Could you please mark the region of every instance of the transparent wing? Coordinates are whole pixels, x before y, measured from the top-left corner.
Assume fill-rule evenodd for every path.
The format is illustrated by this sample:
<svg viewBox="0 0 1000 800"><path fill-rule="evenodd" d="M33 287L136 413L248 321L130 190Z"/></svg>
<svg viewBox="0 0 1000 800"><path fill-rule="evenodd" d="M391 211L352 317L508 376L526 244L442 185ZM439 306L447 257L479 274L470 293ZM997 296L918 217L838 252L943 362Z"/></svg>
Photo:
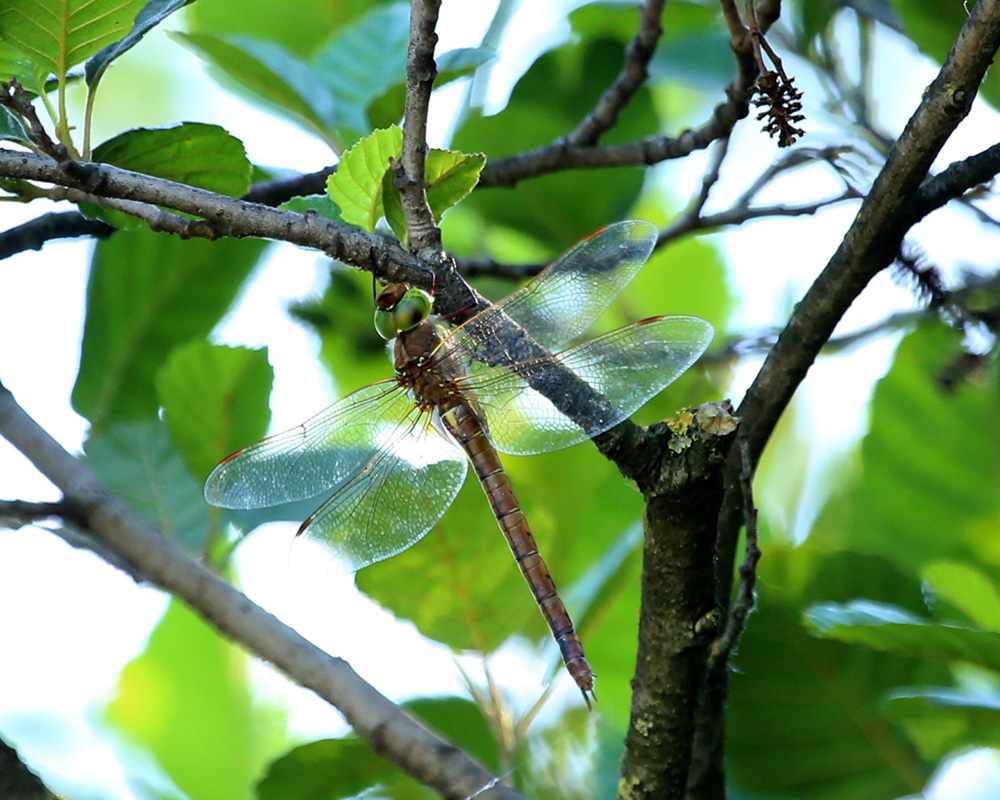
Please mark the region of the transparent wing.
<svg viewBox="0 0 1000 800"><path fill-rule="evenodd" d="M414 407L406 419L393 432L363 469L340 487L302 526L301 535L328 553L343 573L353 572L403 551L423 537L445 512L462 486L468 465L464 452L451 438L440 434L431 423L431 416Z"/></svg>
<svg viewBox="0 0 1000 800"><path fill-rule="evenodd" d="M341 483L364 468L381 446L408 417L414 405L405 392L393 379L370 385L344 398L297 427L267 438L238 451L219 464L208 477L205 487L205 499L212 505L238 509L260 508L315 496Z"/></svg>
<svg viewBox="0 0 1000 800"><path fill-rule="evenodd" d="M518 361L534 354L520 348L517 333L512 331L504 316L514 320L541 346L552 351L586 331L635 276L652 252L658 233L656 226L647 221L631 220L607 226L583 240L523 287L474 317L456 329L456 335L476 360L489 364Z"/></svg>
<svg viewBox="0 0 1000 800"><path fill-rule="evenodd" d="M513 454L533 454L560 449L602 433L622 421L687 370L705 350L713 338L713 326L698 317L666 316L646 319L575 346L557 355L538 358L508 367L494 367L459 380L462 393L470 397L486 419L489 435L498 450ZM586 383L586 387L567 379L567 369ZM559 397L560 409L548 398Z"/></svg>

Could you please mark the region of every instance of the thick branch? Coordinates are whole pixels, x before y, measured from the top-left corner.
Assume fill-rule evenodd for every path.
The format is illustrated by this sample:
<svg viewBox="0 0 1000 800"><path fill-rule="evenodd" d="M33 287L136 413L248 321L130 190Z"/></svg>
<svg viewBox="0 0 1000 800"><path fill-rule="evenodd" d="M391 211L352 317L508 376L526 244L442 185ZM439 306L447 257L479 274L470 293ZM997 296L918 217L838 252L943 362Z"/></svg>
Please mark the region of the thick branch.
<svg viewBox="0 0 1000 800"><path fill-rule="evenodd" d="M426 278L415 257L383 238L311 213L303 214L274 208L104 164L75 162L71 170L48 157L0 149L0 176L47 182L82 192L95 198L114 198L168 208L194 215L199 219L188 220L183 232L186 236L213 239L223 236L268 238L318 249L335 259L375 272L386 280L420 282Z"/></svg>
<svg viewBox="0 0 1000 800"><path fill-rule="evenodd" d="M891 263L913 218L912 201L942 145L968 113L979 86L1000 44L1000 0L983 0L976 5L948 58L897 142L838 250L800 303L739 407L755 464L784 408L843 314L875 274ZM725 546L733 545L739 525L738 487L734 482L725 519ZM739 474L738 452L731 455L732 475ZM731 575L732 551L722 566L730 566L721 576ZM719 590L728 597L728 579Z"/></svg>
<svg viewBox="0 0 1000 800"><path fill-rule="evenodd" d="M974 7L947 59L889 154L885 164L837 251L799 304L737 410L749 445L751 462L755 465L779 418L819 352L852 302L879 271L892 262L914 217L913 199L939 150L967 113L1000 44L1000 0L982 0ZM725 665L720 665L709 677L705 715L699 726L699 761L708 767L701 776L693 776L691 798L724 796L723 741L713 733L721 729L726 691ZM740 455L735 447L730 452L727 467L726 494L720 514L717 546L716 597L722 608L728 608L737 539L743 515L738 476L741 470Z"/></svg>
<svg viewBox="0 0 1000 800"><path fill-rule="evenodd" d="M728 445L736 426L729 404L711 403L701 407L695 415L681 411L673 421L649 429L664 447L653 485L643 490L646 503L638 651L629 727L619 793L620 800L679 800L685 793L695 727L695 715L704 677L706 660L719 618L712 586L716 512L723 493L722 470Z"/></svg>
<svg viewBox="0 0 1000 800"><path fill-rule="evenodd" d="M70 455L28 416L0 384L0 433L24 454L62 491L67 501L80 508L89 530L108 548L136 566L152 582L186 602L222 633L238 642L338 708L359 735L365 738L376 752L445 797L460 800L478 794L485 798L519 798L516 792L499 784L487 771L462 750L436 736L409 717L357 675L345 661L330 656L273 617L212 572L189 558L181 548L110 493L80 461Z"/></svg>
<svg viewBox="0 0 1000 800"><path fill-rule="evenodd" d="M39 778L21 761L16 751L0 738L0 796L6 800L57 800L56 795L49 791Z"/></svg>

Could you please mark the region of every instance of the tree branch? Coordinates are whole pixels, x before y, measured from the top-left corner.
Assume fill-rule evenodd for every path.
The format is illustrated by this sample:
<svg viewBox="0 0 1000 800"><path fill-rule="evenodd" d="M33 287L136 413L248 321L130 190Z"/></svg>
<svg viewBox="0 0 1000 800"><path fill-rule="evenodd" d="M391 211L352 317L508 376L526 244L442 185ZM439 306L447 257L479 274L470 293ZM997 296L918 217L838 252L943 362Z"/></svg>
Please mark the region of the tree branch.
<svg viewBox="0 0 1000 800"><path fill-rule="evenodd" d="M111 236L116 229L102 222L88 219L76 211L48 213L10 229L0 232L0 261L27 250L41 250L45 243L53 239L89 236L102 239Z"/></svg>
<svg viewBox="0 0 1000 800"><path fill-rule="evenodd" d="M220 632L238 642L338 708L357 733L368 741L374 751L447 798L462 800L478 793L483 798L519 798L518 794L502 784L461 749L437 737L407 715L357 675L344 660L330 656L273 617L211 571L190 559L178 544L165 538L157 529L109 492L83 463L69 454L24 412L7 389L0 385L0 432L64 493L66 501L79 508L88 528L103 545L136 566L147 579L186 602Z"/></svg>
<svg viewBox="0 0 1000 800"><path fill-rule="evenodd" d="M618 795L621 800L678 799L684 796L689 770L696 711L710 646L719 622L713 590L713 546L718 507L723 495L722 472L726 453L736 425L729 402L704 404L695 414L683 409L672 421L651 427L650 432L663 446L651 486L641 486L646 504L638 648L629 727Z"/></svg>
<svg viewBox="0 0 1000 800"><path fill-rule="evenodd" d="M193 215L199 218L177 223L178 232L184 236L213 239L223 236L270 238L320 250L332 258L375 272L384 280L420 283L427 277L415 257L384 238L322 217L314 213L301 214L274 208L104 164L89 162L70 162L72 169L45 156L0 149L0 176L47 182L82 192L88 200L99 202L99 198L113 198L167 208Z"/></svg>
<svg viewBox="0 0 1000 800"><path fill-rule="evenodd" d="M589 147L595 145L602 135L615 125L619 115L643 85L648 77L647 68L662 32L660 21L665 0L646 0L640 5L638 31L626 48L624 64L612 84L602 95L596 106L566 138L570 144Z"/></svg>
<svg viewBox="0 0 1000 800"><path fill-rule="evenodd" d="M443 256L440 230L436 224L426 195L425 170L428 148L426 140L428 109L434 81L437 75L434 52L437 41L436 27L441 0L412 0L411 6L401 166L393 164L397 174L395 185L399 190L411 248L424 260L437 263Z"/></svg>
<svg viewBox="0 0 1000 800"><path fill-rule="evenodd" d="M849 306L877 273L894 260L907 229L913 224L913 204L909 198L918 190L941 147L967 113L1000 44L1000 0L982 0L974 7L948 57L894 146L839 248L799 304L737 410L749 445L751 462L755 466L779 418L816 357ZM689 797L720 797L724 791L723 742L715 733L721 729L727 688L724 668L720 666L709 675L704 715L699 726L696 748L701 751L700 760L710 767L701 775L694 775ZM730 452L727 465L726 493L720 513L717 546L716 594L720 607L728 609L738 533L743 514L739 479L741 456L735 447Z"/></svg>
<svg viewBox="0 0 1000 800"><path fill-rule="evenodd" d="M16 751L0 737L0 796L6 800L59 800L42 782L20 759Z"/></svg>

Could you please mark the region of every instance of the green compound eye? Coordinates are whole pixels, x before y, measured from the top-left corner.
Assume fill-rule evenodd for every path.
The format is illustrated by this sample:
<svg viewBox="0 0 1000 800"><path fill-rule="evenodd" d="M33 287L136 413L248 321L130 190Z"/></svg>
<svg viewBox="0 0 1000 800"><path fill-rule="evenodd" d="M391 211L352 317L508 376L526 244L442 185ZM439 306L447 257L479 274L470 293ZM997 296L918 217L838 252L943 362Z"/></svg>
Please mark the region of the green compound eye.
<svg viewBox="0 0 1000 800"><path fill-rule="evenodd" d="M407 290L401 299L390 309L377 309L375 315L375 327L380 336L387 340L395 337L400 333L414 328L426 319L433 305L433 299L430 294L421 289L413 288Z"/></svg>
<svg viewBox="0 0 1000 800"><path fill-rule="evenodd" d="M376 309L374 321L376 330L381 337L386 340L392 340L398 333L392 312L379 309Z"/></svg>

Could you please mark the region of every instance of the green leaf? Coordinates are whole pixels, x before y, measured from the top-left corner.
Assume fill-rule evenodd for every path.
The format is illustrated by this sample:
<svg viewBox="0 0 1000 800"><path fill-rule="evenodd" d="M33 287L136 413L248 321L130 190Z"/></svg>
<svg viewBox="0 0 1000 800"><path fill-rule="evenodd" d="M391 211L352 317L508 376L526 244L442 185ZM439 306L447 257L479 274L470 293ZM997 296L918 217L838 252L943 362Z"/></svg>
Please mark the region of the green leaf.
<svg viewBox="0 0 1000 800"><path fill-rule="evenodd" d="M375 754L368 743L361 738L319 740L294 748L270 764L256 788L256 800L337 800L355 796L378 787L392 787L401 782L412 781L384 759Z"/></svg>
<svg viewBox="0 0 1000 800"><path fill-rule="evenodd" d="M439 697L437 698L420 698L403 703L403 708L444 738L459 745L489 770L495 772L500 769L500 755L496 741L490 727L479 708L468 699L457 697Z"/></svg>
<svg viewBox="0 0 1000 800"><path fill-rule="evenodd" d="M750 617L733 660L727 718L727 763L733 787L756 796L795 797L804 800L878 800L921 792L935 764L919 756L902 730L884 717L884 698L901 686L944 682L950 677L946 667L813 636L802 623L801 608L823 600L844 601L864 594L879 602L891 602L903 612L920 613L924 608L920 584L883 559L849 553L825 553L807 544L793 549L769 548L760 563L758 607Z"/></svg>
<svg viewBox="0 0 1000 800"><path fill-rule="evenodd" d="M164 424L156 419L114 424L110 428L95 431L87 440L85 448L89 466L107 487L137 511L159 527L166 536L178 542L192 553L200 552L209 528L208 509L204 502L201 487L191 476L180 453L176 450Z"/></svg>
<svg viewBox="0 0 1000 800"><path fill-rule="evenodd" d="M311 64L316 82L329 92L334 99L334 125L342 130L341 141L346 146L369 132L371 125L367 113L368 107L394 87L404 82L409 33L409 4L397 2L375 7L340 30L314 54ZM398 122L400 115L396 115L389 123Z"/></svg>
<svg viewBox="0 0 1000 800"><path fill-rule="evenodd" d="M444 212L465 198L476 186L481 172L486 162L486 156L480 153L470 154L447 150L432 149L428 156L425 169L425 179L428 201L436 221L440 221Z"/></svg>
<svg viewBox="0 0 1000 800"><path fill-rule="evenodd" d="M944 687L906 689L895 693L886 706L886 717L906 727L908 734L926 758L936 759L955 751L976 747L1000 748L1000 696L995 692L971 692Z"/></svg>
<svg viewBox="0 0 1000 800"><path fill-rule="evenodd" d="M193 2L195 0L145 0L145 4L136 17L130 32L121 39L104 47L87 61L85 69L86 83L93 92L110 63L136 45L144 35L178 9Z"/></svg>
<svg viewBox="0 0 1000 800"><path fill-rule="evenodd" d="M425 182L427 199L435 219L439 223L444 213L463 199L475 188L487 158L482 154L466 154L448 150L432 149L428 155L425 167ZM390 169L383 177L382 184L384 212L388 222L400 240L405 240L405 221L398 191L393 184L394 173Z"/></svg>
<svg viewBox="0 0 1000 800"><path fill-rule="evenodd" d="M335 221L342 222L339 209L333 202L328 195L311 195L307 196L296 196L281 204L278 208L304 214L314 212L321 216Z"/></svg>
<svg viewBox="0 0 1000 800"><path fill-rule="evenodd" d="M269 421L268 398L273 380L273 371L268 363L266 351L215 346L203 341L195 341L175 349L156 377L157 392L173 437L196 477L202 481L218 462L238 448L263 437Z"/></svg>
<svg viewBox="0 0 1000 800"><path fill-rule="evenodd" d="M1000 633L1000 595L995 584L982 572L967 565L954 562L936 562L927 566L921 575L939 600L943 600L960 610L978 627Z"/></svg>
<svg viewBox="0 0 1000 800"><path fill-rule="evenodd" d="M943 388L937 377L961 352L960 335L939 323L928 323L909 334L900 342L890 371L877 383L871 404L869 430L861 444L862 473L828 501L814 527L812 538L825 546L883 553L916 572L931 561L949 559L971 560L984 545L983 533L994 528L1000 511L1000 414L1000 382L994 368L948 392Z"/></svg>
<svg viewBox="0 0 1000 800"><path fill-rule="evenodd" d="M1000 672L1000 632L931 623L900 611L894 606L860 601L844 604L818 604L808 610L807 619L817 635L844 642L863 645L881 651L914 658L953 662L966 662Z"/></svg>
<svg viewBox="0 0 1000 800"><path fill-rule="evenodd" d="M360 140L349 150L344 153L335 173L328 178L327 189L330 197L339 207L344 221L373 233L376 224L385 214L383 199L383 178L390 170L389 157L400 158L402 149L402 130L396 126L386 129L376 130L371 135Z"/></svg>
<svg viewBox="0 0 1000 800"><path fill-rule="evenodd" d="M374 753L368 743L358 738L347 738L316 741L293 749L271 763L257 787L257 800L336 800L378 789L376 796L388 796L396 799L429 796L426 789ZM433 730L460 746L492 770L497 769L498 759L497 748L491 732L478 709L466 699L450 697L414 700L403 705L406 710L420 719Z"/></svg>
<svg viewBox="0 0 1000 800"><path fill-rule="evenodd" d="M486 46L477 48L458 48L435 57L438 73L434 84L435 90L442 87L455 80L470 75L481 66L495 57L495 50ZM380 128L399 123L403 115L405 100L405 79L391 85L381 96L370 101L366 108L369 125L373 128Z"/></svg>
<svg viewBox="0 0 1000 800"><path fill-rule="evenodd" d="M123 232L96 244L88 285L87 312L79 373L73 392L73 407L98 428L114 420L155 416L159 405L152 380L175 345L206 336L224 315L265 247L263 241L226 239L215 242L182 239L146 231Z"/></svg>
<svg viewBox="0 0 1000 800"><path fill-rule="evenodd" d="M244 195L249 187L252 168L241 142L219 126L200 123L187 122L168 128L132 129L102 143L93 151L93 160L118 166L133 171L237 197ZM80 204L88 215L100 218L121 229L145 228L145 222L124 213L89 204Z"/></svg>
<svg viewBox="0 0 1000 800"><path fill-rule="evenodd" d="M235 37L224 37L201 33L186 33L174 32L172 36L223 73L237 92L252 101L265 104L298 124L302 124L333 144L328 124L333 108L333 100L325 89L315 83L315 78L307 64L298 57L272 42Z"/></svg>
<svg viewBox="0 0 1000 800"><path fill-rule="evenodd" d="M145 746L173 782L187 797L252 800L252 785L269 755L285 747L283 716L270 709L254 708L247 672L247 654L218 635L180 602L173 601L150 637L144 652L122 670L115 697L106 710L106 719L133 743Z"/></svg>
<svg viewBox="0 0 1000 800"><path fill-rule="evenodd" d="M334 32L365 13L381 0L340 0L318 4L315 0L283 0L280 4L270 0L215 0L193 4L186 15L193 31L223 35L239 35L270 40L305 58Z"/></svg>
<svg viewBox="0 0 1000 800"><path fill-rule="evenodd" d="M58 77L64 77L70 68L84 61L106 46L124 38L146 0L6 0L0 10L0 26L5 40L31 58L32 62Z"/></svg>
<svg viewBox="0 0 1000 800"><path fill-rule="evenodd" d="M37 96L45 95L46 91L46 80L49 74L46 68L37 64L6 41L0 41L0 80L8 81L12 78L17 78L24 88Z"/></svg>
<svg viewBox="0 0 1000 800"><path fill-rule="evenodd" d="M469 113L455 136L451 147L465 153L488 153L492 161L548 144L567 134L597 104L601 91L613 81L622 65L622 44L612 39L598 39L565 46L540 58L519 81L504 112L490 117ZM475 192L461 205L495 226L503 226L532 237L554 251L560 251L607 222L628 217L644 182L645 172L642 168L613 168L590 172L592 184L601 189L587 193L586 202L581 202L580 176L571 172L559 172L524 181L509 190ZM660 128L648 88L642 88L603 143L630 141L654 134Z"/></svg>
<svg viewBox="0 0 1000 800"><path fill-rule="evenodd" d="M17 141L27 145L32 145L31 140L20 119L14 115L6 107L0 107L0 140L4 140Z"/></svg>

